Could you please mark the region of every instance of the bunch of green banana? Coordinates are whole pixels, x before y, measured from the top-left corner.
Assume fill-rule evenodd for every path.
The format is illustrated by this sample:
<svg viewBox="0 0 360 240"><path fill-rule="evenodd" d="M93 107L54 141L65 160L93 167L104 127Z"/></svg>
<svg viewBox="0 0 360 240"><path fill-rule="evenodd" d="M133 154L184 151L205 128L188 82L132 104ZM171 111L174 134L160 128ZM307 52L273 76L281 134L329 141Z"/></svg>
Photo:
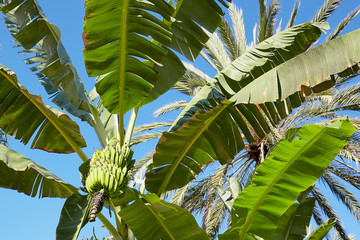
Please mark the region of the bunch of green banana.
<svg viewBox="0 0 360 240"><path fill-rule="evenodd" d="M106 198L119 198L124 192L128 182L129 176L129 171L135 162L132 158L133 152L127 145L120 146L118 139L112 139L109 143L106 149L96 151L90 161L90 166L89 173L86 179L86 187L89 193L95 196L102 195ZM90 213L89 215L90 220L94 221L96 218L90 218ZM99 212L102 206L97 206ZM97 214L92 214L93 216Z"/></svg>

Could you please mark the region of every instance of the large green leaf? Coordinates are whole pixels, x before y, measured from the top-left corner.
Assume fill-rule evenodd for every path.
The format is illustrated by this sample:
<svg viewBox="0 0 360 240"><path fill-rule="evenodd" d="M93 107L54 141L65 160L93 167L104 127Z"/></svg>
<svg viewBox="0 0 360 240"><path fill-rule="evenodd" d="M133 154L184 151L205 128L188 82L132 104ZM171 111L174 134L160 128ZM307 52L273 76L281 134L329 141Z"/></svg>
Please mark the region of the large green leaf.
<svg viewBox="0 0 360 240"><path fill-rule="evenodd" d="M72 114L88 121L92 120L90 108L92 104L82 83L76 70L60 40L60 31L56 25L49 23L45 15L36 0L0 0L0 11L6 15L5 21L14 38L26 49L20 52L31 56L24 61L32 65L31 70L35 72L48 93L52 95L54 103L65 109Z"/></svg>
<svg viewBox="0 0 360 240"><path fill-rule="evenodd" d="M222 235L220 235L220 239L252 239L251 235L256 235L265 239L272 239L274 235L281 217L286 211L296 200L300 192L304 191L310 187L322 174L328 165L342 148L346 145L349 139L355 131L355 127L347 120L340 120L326 127L314 125L303 126L297 133L297 137L291 141L285 139L278 144L276 149L265 160L258 168L250 186L243 191L236 200L233 206L232 217L232 228Z"/></svg>
<svg viewBox="0 0 360 240"><path fill-rule="evenodd" d="M171 42L171 33L169 27L151 14L146 10L149 10L161 15L168 20L173 12L172 7L165 2L160 0L147 2L134 0L115 1L111 0L86 0L85 14L84 32L83 36L85 45L84 52L85 63L89 76L95 76L104 75L100 81L96 84L97 90L105 107L112 113L119 113L119 105L123 106L126 112L134 107L147 96L155 83L157 78L157 74L153 69L153 65L159 65L164 61L167 51L165 48L146 38L148 36L162 44L169 45Z"/></svg>
<svg viewBox="0 0 360 240"><path fill-rule="evenodd" d="M173 17L177 21L171 22L166 21L171 28L172 38L171 48L177 51L190 60L194 61L201 51L204 44L209 40L209 34L205 33L203 29L198 26L199 25L206 29L210 33L214 32L216 28L220 25L224 13L222 10L214 0L199 0L195 1L191 0L176 0L176 8ZM177 56L173 52L169 50L165 59L161 66L157 65L154 66L154 70L158 73L158 79L149 95L142 103L143 105L154 100L167 91L176 83L185 72L185 68ZM225 1L219 0L219 1L223 6L228 7ZM231 0L225 0L231 3Z"/></svg>
<svg viewBox="0 0 360 240"><path fill-rule="evenodd" d="M325 221L309 235L305 240L320 240L324 239L329 232L335 224L336 224L337 220L333 218L331 218Z"/></svg>
<svg viewBox="0 0 360 240"><path fill-rule="evenodd" d="M205 28L210 33L214 32L221 23L224 13L216 0L199 0L195 1L191 0L175 0L176 4L175 12L173 16L176 20L176 21L169 23L173 34L171 47L193 62L202 49L204 43L209 39L209 35L201 27ZM230 2L232 0L218 0L223 6L228 7L225 1Z"/></svg>
<svg viewBox="0 0 360 240"><path fill-rule="evenodd" d="M190 240L194 239L199 240L208 238L204 230L199 227L194 217L186 210L174 204L168 203L160 199L154 194L146 194L134 202L129 206L120 211L120 215L127 225L132 231L137 239L145 240L162 239L170 239L174 240L177 239Z"/></svg>
<svg viewBox="0 0 360 240"><path fill-rule="evenodd" d="M290 206L280 219L278 223L278 227L276 231L276 236L272 239L277 240L303 240L307 233L307 226L309 226L315 203L315 198L306 198L300 203L295 203Z"/></svg>
<svg viewBox="0 0 360 240"><path fill-rule="evenodd" d="M254 137L258 137L263 138L265 134L270 132L270 127L268 122L266 121L264 112L257 106L253 104L240 104L236 106L229 107L228 110L233 115L232 117L237 124L237 127L239 127L244 135L244 136L249 143L253 142ZM174 122L170 130L170 131L174 131L181 127L185 123L194 115L197 111L202 110L208 111L217 106L211 103L212 99L218 99L222 101L226 99L218 92L218 91L207 85L206 85L193 98L187 105Z"/></svg>
<svg viewBox="0 0 360 240"><path fill-rule="evenodd" d="M88 217L87 212L88 214L91 198L89 195L82 195L75 193L66 200L61 213L60 219L56 231L56 240L77 240L81 229L85 226L88 221Z"/></svg>
<svg viewBox="0 0 360 240"><path fill-rule="evenodd" d="M165 191L175 189L183 186L193 179L201 170L203 166L215 160L219 160L223 164L230 162L233 158L244 146L240 130L234 119L239 113L231 111L232 104L228 101L224 101L223 103L218 105L213 103L212 106L216 106L212 110L207 112L199 111L185 124L174 132L164 132L157 145L156 152L153 157L153 167L146 175L146 189L159 195Z"/></svg>
<svg viewBox="0 0 360 240"><path fill-rule="evenodd" d="M327 42L319 46L297 56L275 67L258 77L249 84L245 86L234 95L231 100L237 103L253 103L258 104L266 102L273 102L279 99L283 100L295 92L301 92L306 95L316 92L326 90L334 84L334 75L347 76L356 72L351 71L345 71L360 63L360 45L358 40L360 37L360 29Z"/></svg>
<svg viewBox="0 0 360 240"><path fill-rule="evenodd" d="M73 152L81 147L85 147L86 143L80 133L79 126L65 114L45 105L42 101L41 97L30 94L18 81L15 74L0 64L0 127L8 134L12 135L16 138L27 144L35 133L37 133L33 140L31 147L41 149L50 152L69 153Z"/></svg>
<svg viewBox="0 0 360 240"><path fill-rule="evenodd" d="M65 182L43 167L22 155L0 144L0 187L17 190L18 192L22 192L34 198L37 194L40 198L46 197L53 197L66 198L77 192L77 188Z"/></svg>
<svg viewBox="0 0 360 240"><path fill-rule="evenodd" d="M189 58L194 59L199 53L209 37L201 27L213 32L220 23L223 12L218 3L213 0L203 0L199 1L183 0L176 1L176 7L163 0L142 1L138 0L87 0L85 9L84 38L85 47L84 52L85 63L89 76L98 76L102 75L101 80L95 85L105 107L112 113L126 112L140 104L145 104L155 99L169 89L184 74L184 68L180 60L169 48L172 48ZM163 17L163 22L158 18ZM198 9L194 13L193 9Z"/></svg>
<svg viewBox="0 0 360 240"><path fill-rule="evenodd" d="M215 77L223 91L228 97L232 96L238 92L247 85L255 80L268 71L277 66L301 53L305 52L311 44L319 38L321 34L321 29L329 27L325 24L313 23L307 23L295 26L294 26L283 31L263 41L252 48L233 61L232 63L218 74Z"/></svg>

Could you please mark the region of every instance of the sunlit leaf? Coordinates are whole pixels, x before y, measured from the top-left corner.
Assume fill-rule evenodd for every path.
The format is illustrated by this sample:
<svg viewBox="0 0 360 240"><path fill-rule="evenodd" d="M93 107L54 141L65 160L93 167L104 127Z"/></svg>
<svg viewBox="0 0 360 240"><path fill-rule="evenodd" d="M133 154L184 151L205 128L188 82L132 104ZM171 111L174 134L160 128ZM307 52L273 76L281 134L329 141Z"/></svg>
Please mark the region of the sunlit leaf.
<svg viewBox="0 0 360 240"><path fill-rule="evenodd" d="M66 198L77 192L77 188L65 182L52 173L35 162L16 152L0 144L0 187L16 190L32 197L38 196L42 198L45 197L52 197Z"/></svg>
<svg viewBox="0 0 360 240"><path fill-rule="evenodd" d="M65 114L55 109L45 105L42 101L41 97L30 94L21 84L13 72L1 65L0 66L0 127L8 134L13 136L26 144L34 137L31 147L45 150L51 152L67 153L74 152L74 147L85 147L86 143L80 133L79 126Z"/></svg>

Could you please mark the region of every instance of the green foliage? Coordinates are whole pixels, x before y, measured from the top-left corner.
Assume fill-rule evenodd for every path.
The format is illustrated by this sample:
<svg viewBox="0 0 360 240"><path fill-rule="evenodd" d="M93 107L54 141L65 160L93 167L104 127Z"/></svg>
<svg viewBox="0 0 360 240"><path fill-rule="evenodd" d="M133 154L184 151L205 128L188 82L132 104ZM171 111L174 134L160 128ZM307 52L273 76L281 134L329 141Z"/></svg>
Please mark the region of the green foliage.
<svg viewBox="0 0 360 240"><path fill-rule="evenodd" d="M67 199L65 203L61 212L59 223L56 230L56 240L75 240L78 238L81 228L88 222L88 218L87 213L89 210L89 203L91 199L89 195L84 196L77 193L75 193Z"/></svg>
<svg viewBox="0 0 360 240"><path fill-rule="evenodd" d="M27 195L33 197L37 196L42 197L53 197L66 198L77 192L77 188L65 182L49 171L38 164L18 153L0 144L0 172L1 176L0 181L0 187L17 190L19 192L25 193Z"/></svg>
<svg viewBox="0 0 360 240"><path fill-rule="evenodd" d="M60 107L64 108L72 114L81 118L82 120L91 121L92 117L90 116L92 104L75 68L60 39L60 31L57 26L49 22L36 0L29 0L3 1L0 1L0 11L6 15L7 19L5 21L13 36L19 44L25 48L24 53L34 54L29 58L25 60L27 64L38 64L29 69L34 71L45 88L48 94L54 96L53 101Z"/></svg>
<svg viewBox="0 0 360 240"><path fill-rule="evenodd" d="M325 221L309 235L305 240L322 240L328 233L335 224L336 223L336 219L332 218Z"/></svg>
<svg viewBox="0 0 360 240"><path fill-rule="evenodd" d="M138 239L150 240L155 239L204 239L208 239L206 233L199 227L191 214L184 209L174 204L168 203L160 199L154 194L144 194L133 203L120 212L120 216L122 217Z"/></svg>
<svg viewBox="0 0 360 240"><path fill-rule="evenodd" d="M97 150L94 155L98 157L90 161L81 148L86 146L78 125L63 113L44 104L39 96L32 95L20 84L14 73L0 65L0 126L4 131L27 144L33 138L32 148L39 148L49 152L66 153L76 152L85 163L80 168L82 184L87 186L88 195L80 195L77 189L34 162L0 144L0 187L13 189L31 196L67 198L62 210L57 232L57 239L77 239L81 230L89 220L90 199L99 192L106 192L101 197L115 213L117 229L99 212L98 216L116 240L132 238L129 228L138 239L208 239L207 233L213 238L216 234L200 229L191 213L178 206L158 198L168 191L183 187L183 194L203 168L217 160L222 164L229 164L245 146L266 137L280 121L288 116L293 109L305 101L304 96L327 89L334 84L334 76L350 77L357 73L360 61L359 30L335 39L347 23L357 14L358 9L334 32L334 39L316 48L308 50L327 26L324 22L341 2L327 0L312 22L292 27L298 8L296 4L286 31L273 35L280 4L275 0L266 7L266 1L260 1L260 18L257 39L258 45L247 51L245 46L237 46L236 39L246 46L246 39L240 31L244 29L242 17L231 16L241 26L234 35L223 16L228 0L178 0L174 1L156 0L85 0L85 19L83 36L85 66L90 77L99 77L90 99L60 39L60 29L48 21L36 0L0 0L0 11L6 15L6 23L15 40L24 48L22 52L34 55L26 60L26 64L38 64L32 68L49 94L54 95L53 102L75 116L86 121L94 128L104 149L113 150L110 139L119 136L122 151ZM233 178L229 180L229 191L218 185L219 200L213 202L215 207L209 211L215 217L207 221L218 230L217 221L227 213L224 205L232 211L232 228L220 237L251 238L256 237L284 239L301 238L305 236L304 226L309 224L316 198L305 198L309 188L348 141L355 129L346 119L325 127L311 125L291 131L291 137L281 141L262 165L256 171L251 185L243 191L243 186ZM144 194L144 184L137 190L126 186L132 167L130 146L158 137L160 133L152 133L131 138L131 134L169 125L169 123L153 124L134 129L138 108L156 99L171 88L184 74L185 68L175 51L192 61L199 55L210 36L219 27L221 38L225 42L232 59L219 56L217 65L228 65L211 80L204 73L191 88L184 87L181 82L175 87L196 94L174 123L170 131L162 134L145 180L146 189L157 194ZM329 219L308 238L319 239L326 235L336 221ZM124 114L134 108L126 133L124 133ZM129 161L124 165L117 162L125 151ZM340 199L351 200L346 191L338 192ZM328 177L329 184L338 190L342 186ZM223 168L214 181L225 176L228 168ZM188 76L197 76L198 71L194 68L187 72ZM307 76L295 71L307 69ZM139 162L149 164L151 156ZM171 105L162 112L178 108ZM99 98L96 108L92 102ZM142 167L136 166L135 172ZM231 5L232 11L238 11Z"/></svg>
<svg viewBox="0 0 360 240"><path fill-rule="evenodd" d="M252 184L241 193L234 202L232 213L232 228L222 235L220 235L220 239L245 239L252 234L267 239L272 239L278 226L279 221L288 208L293 204L298 197L299 193L309 188L321 175L340 150L346 145L349 139L354 133L355 129L348 120L342 120L325 127L314 125L303 126L297 133L297 137L291 141L285 139L278 144L275 150L271 152L269 157L259 166L252 180Z"/></svg>
<svg viewBox="0 0 360 240"><path fill-rule="evenodd" d="M0 112L2 116L0 120L0 126L8 134L12 135L16 138L27 144L33 135L37 132L32 144L32 148L36 148L45 150L49 152L68 153L73 152L74 145L78 148L87 146L82 136L81 137L79 126L65 114L55 109L45 105L42 101L41 97L30 94L18 81L16 76L13 72L1 65L0 66L0 84L2 87L0 93Z"/></svg>

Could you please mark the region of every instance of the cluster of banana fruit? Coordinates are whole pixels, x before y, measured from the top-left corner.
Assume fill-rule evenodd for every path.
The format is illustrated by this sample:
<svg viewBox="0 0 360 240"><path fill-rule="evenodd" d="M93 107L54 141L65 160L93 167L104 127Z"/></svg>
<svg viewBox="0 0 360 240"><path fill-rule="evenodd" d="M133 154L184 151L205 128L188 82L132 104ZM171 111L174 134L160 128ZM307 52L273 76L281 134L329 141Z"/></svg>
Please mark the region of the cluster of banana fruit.
<svg viewBox="0 0 360 240"><path fill-rule="evenodd" d="M100 191L108 198L119 198L124 192L128 182L129 176L129 171L133 166L135 162L132 158L133 152L127 145L120 146L120 142L116 139L112 139L105 150L97 150L90 161L90 166L89 173L86 179L86 188L90 194Z"/></svg>

